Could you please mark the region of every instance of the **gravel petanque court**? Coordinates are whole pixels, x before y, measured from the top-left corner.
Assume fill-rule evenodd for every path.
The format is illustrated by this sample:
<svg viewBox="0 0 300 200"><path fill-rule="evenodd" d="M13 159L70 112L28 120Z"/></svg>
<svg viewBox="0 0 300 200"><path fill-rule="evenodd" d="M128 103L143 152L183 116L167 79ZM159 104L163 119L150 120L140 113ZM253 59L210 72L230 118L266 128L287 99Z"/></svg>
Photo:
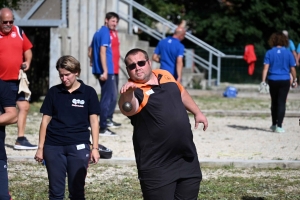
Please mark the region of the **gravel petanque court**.
<svg viewBox="0 0 300 200"><path fill-rule="evenodd" d="M231 159L254 160L300 160L300 139L299 122L298 118L290 118L286 117L284 121L284 127L286 132L280 134L273 132L269 129L270 123L270 117L256 117L218 116L214 116L210 114L207 116L209 124L207 131L202 131L202 124L198 129L194 129L194 120L191 115L190 120L194 135L194 139L198 152L199 159ZM132 127L128 118L120 114L114 114L114 120L123 123L121 127L113 130L118 134L114 137L100 137L100 143L113 151L113 158L134 158L132 139ZM33 158L35 154L35 150L13 150L13 146L16 138L16 125L7 126L6 149L8 157L23 156L30 156ZM25 136L33 143L38 143L38 133L41 116L39 115L30 115L28 120L27 127L31 134Z"/></svg>

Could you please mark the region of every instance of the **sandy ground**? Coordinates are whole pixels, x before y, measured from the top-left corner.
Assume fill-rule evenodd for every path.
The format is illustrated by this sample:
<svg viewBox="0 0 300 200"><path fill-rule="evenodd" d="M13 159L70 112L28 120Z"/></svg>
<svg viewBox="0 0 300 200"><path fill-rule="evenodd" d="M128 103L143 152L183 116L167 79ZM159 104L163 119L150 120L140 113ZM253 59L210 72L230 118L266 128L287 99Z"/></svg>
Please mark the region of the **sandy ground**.
<svg viewBox="0 0 300 200"><path fill-rule="evenodd" d="M208 129L204 132L202 128L194 129L194 122L192 116L190 118L191 125L194 135L194 141L197 148L199 159L231 159L254 160L300 160L300 133L299 118L285 118L283 126L286 131L285 133L274 133L269 130L271 120L270 117L258 117L214 116L210 114L207 116L209 123ZM111 129L118 134L114 137L100 137L99 142L113 151L113 158L134 158L132 139L132 127L128 118L120 114L114 114L114 120L123 124L121 127L116 129ZM13 146L16 138L16 125L7 126L6 149L8 156L35 156L35 150L13 150ZM28 118L27 126L26 130L31 134L26 135L30 142L37 144L38 140L38 133L41 115L37 114Z"/></svg>

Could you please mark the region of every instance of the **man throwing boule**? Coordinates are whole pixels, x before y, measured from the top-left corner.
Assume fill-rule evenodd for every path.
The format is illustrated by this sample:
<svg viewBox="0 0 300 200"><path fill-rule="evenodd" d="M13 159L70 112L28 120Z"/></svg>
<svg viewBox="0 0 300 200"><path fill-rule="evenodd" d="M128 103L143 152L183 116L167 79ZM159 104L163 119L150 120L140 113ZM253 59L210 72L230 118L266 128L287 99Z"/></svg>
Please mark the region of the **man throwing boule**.
<svg viewBox="0 0 300 200"><path fill-rule="evenodd" d="M208 123L206 118L195 103L191 97L181 84L175 80L173 76L169 72L160 69L152 70L148 55L144 50L138 49L132 49L125 55L125 62L128 74L130 78L128 82L124 84L120 90L121 95L119 101L119 106L122 113L129 117L134 128L133 135L133 142L139 178L144 199L154 200L161 199L197 199L202 176L195 145L193 141L193 136L187 110L194 115L196 129L200 123L204 123L203 131L207 129ZM123 109L123 105L126 101L132 104L132 109L128 112Z"/></svg>

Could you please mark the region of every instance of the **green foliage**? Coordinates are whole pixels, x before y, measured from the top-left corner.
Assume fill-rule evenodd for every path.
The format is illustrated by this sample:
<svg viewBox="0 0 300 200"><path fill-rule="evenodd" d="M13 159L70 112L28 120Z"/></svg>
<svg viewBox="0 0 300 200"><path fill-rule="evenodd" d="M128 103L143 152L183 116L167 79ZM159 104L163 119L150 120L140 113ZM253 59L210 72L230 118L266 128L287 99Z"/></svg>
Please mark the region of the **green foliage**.
<svg viewBox="0 0 300 200"><path fill-rule="evenodd" d="M19 9L19 4L21 0L0 0L0 8L7 7L11 8L12 9Z"/></svg>
<svg viewBox="0 0 300 200"><path fill-rule="evenodd" d="M300 189L299 170L275 169L242 169L233 167L227 168L202 168L203 179L201 183L198 199L207 199L211 200L218 199L263 199L267 200L280 199L299 199ZM86 199L93 200L142 200L142 194L137 176L136 166L125 166L123 165L117 166L98 164L89 166L85 189ZM9 189L13 199L18 200L28 199L39 200L48 199L48 184L47 175L45 167L29 162L9 162ZM68 190L66 186L65 200L68 198Z"/></svg>
<svg viewBox="0 0 300 200"><path fill-rule="evenodd" d="M147 8L151 10L156 12L156 14L157 14L176 23L180 18L181 20L184 10L184 5L180 4L173 3L173 1L165 1L163 0L159 1L139 0L141 1L136 1L141 4ZM153 19L151 19L146 15L142 13L139 13L136 9L133 16L138 19L148 25L153 25Z"/></svg>
<svg viewBox="0 0 300 200"><path fill-rule="evenodd" d="M254 0L241 0L219 1L191 0L187 1L181 0L135 0L139 3L160 15L172 21L176 24L180 22L177 17L187 20L188 30L197 37L216 48L229 49L238 48L243 49L245 45L251 43L255 45L256 50L263 51L269 48L267 41L271 34L276 31L287 30L290 37L296 45L300 42L300 15L300 2L297 0L277 1L271 0L260 1ZM151 19L143 15L140 21L147 21L147 24L151 24ZM136 17L140 17L138 13Z"/></svg>

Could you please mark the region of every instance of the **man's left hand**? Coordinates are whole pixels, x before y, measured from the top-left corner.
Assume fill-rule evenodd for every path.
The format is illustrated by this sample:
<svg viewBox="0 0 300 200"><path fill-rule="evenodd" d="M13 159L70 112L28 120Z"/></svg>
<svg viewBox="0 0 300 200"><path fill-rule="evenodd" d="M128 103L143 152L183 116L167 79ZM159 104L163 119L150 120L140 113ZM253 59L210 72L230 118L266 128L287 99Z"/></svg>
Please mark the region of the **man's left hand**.
<svg viewBox="0 0 300 200"><path fill-rule="evenodd" d="M25 72L29 70L29 63L25 62L23 62L22 65L22 67L21 67L23 70Z"/></svg>
<svg viewBox="0 0 300 200"><path fill-rule="evenodd" d="M195 120L195 129L197 129L199 124L199 123L203 123L204 127L203 126L203 131L205 131L208 127L208 122L205 116L206 115L203 115L200 111L200 113L194 116Z"/></svg>

